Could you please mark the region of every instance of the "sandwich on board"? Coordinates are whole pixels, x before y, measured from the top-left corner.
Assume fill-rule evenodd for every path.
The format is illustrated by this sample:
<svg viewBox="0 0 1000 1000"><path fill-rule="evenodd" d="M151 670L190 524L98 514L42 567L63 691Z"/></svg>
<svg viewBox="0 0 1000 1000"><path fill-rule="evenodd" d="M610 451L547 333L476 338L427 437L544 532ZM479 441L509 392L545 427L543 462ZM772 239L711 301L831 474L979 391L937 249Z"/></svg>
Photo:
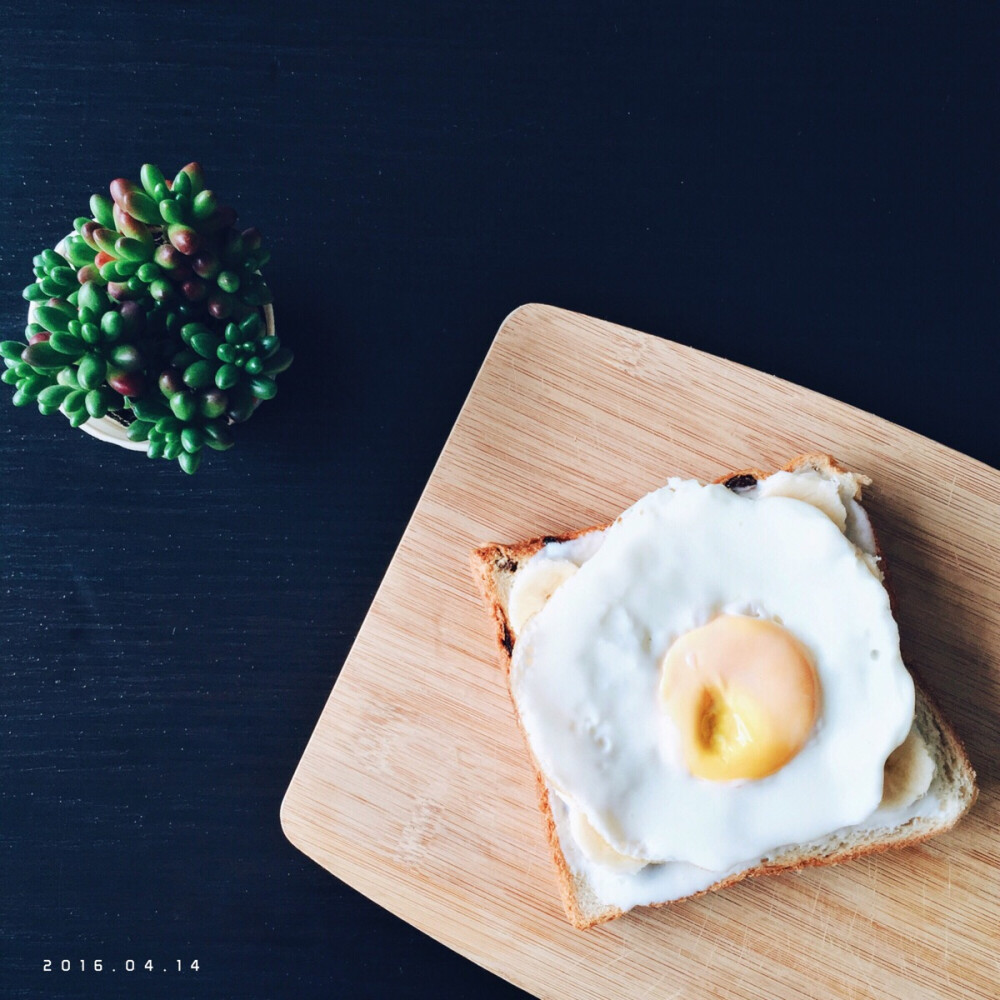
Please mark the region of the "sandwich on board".
<svg viewBox="0 0 1000 1000"><path fill-rule="evenodd" d="M542 812L568 918L581 930L619 916L636 906L665 904L728 886L743 878L838 862L927 839L952 827L976 800L975 772L950 726L904 665L876 536L861 502L866 477L847 471L827 455L804 455L770 476L756 469L730 474L712 484L676 479L640 500L607 527L474 550L471 561L492 618L513 704L536 772Z"/></svg>

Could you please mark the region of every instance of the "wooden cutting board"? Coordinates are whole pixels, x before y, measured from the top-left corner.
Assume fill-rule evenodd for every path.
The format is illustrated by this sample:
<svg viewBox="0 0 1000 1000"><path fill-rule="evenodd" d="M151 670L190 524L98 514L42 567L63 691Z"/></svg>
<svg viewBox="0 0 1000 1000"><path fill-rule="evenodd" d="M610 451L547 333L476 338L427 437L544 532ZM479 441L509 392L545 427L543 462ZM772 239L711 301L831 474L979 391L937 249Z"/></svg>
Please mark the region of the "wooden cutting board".
<svg viewBox="0 0 1000 1000"><path fill-rule="evenodd" d="M410 522L291 783L281 811L288 839L332 873L438 940L538 996L556 998L676 997L681 998L994 998L1000 995L1000 807L996 764L1000 734L1000 472L892 424L797 386L677 344L547 306L527 305L508 316L493 344ZM904 655L920 671L965 740L980 777L980 801L956 830L922 846L836 867L746 882L730 890L659 910L644 910L587 932L574 931L564 919L544 838L532 775L497 663L492 631L472 581L467 554L477 542L507 541L601 523L675 473L707 479L744 466L775 468L797 452L823 450L876 479L869 499L898 592Z"/></svg>

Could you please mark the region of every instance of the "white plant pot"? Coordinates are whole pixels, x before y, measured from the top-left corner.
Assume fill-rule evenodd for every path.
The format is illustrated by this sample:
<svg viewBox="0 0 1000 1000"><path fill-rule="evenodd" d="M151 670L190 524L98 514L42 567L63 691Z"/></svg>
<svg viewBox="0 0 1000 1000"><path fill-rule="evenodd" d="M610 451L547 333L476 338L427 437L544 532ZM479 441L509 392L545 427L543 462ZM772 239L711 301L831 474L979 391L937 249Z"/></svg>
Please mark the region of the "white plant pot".
<svg viewBox="0 0 1000 1000"><path fill-rule="evenodd" d="M146 452L148 448L148 441L134 442L127 437L127 425L120 423L113 415L109 414L101 418L92 417L79 426L79 430L101 441L119 446L129 450Z"/></svg>
<svg viewBox="0 0 1000 1000"><path fill-rule="evenodd" d="M110 413L102 418L90 418L79 426L79 430L101 441L134 451L147 452L148 442L134 442L127 437L128 423ZM267 335L273 335L275 331L274 312L271 304L265 304L263 308ZM36 303L29 303L28 322L35 322ZM59 254L65 254L66 247L64 238L54 248Z"/></svg>

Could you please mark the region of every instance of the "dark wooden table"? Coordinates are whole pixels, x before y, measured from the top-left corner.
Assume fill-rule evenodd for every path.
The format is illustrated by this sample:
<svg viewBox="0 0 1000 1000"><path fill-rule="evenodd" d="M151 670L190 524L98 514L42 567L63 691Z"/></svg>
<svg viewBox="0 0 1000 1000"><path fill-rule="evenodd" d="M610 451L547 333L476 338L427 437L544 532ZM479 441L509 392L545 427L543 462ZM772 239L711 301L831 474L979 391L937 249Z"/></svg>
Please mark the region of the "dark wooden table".
<svg viewBox="0 0 1000 1000"><path fill-rule="evenodd" d="M230 453L213 455L196 476L95 441L0 394L2 702L0 706L0 993L5 997L513 997L519 992L388 915L298 854L282 837L277 810L288 780L495 329L511 308L532 299L567 306L720 353L866 408L997 466L998 7L994 4L665 5L361 2L343 3L0 3L0 309L5 337L20 335L32 255L62 235L96 190L150 159L170 171L195 158L246 219L265 230L279 329L299 360Z"/></svg>

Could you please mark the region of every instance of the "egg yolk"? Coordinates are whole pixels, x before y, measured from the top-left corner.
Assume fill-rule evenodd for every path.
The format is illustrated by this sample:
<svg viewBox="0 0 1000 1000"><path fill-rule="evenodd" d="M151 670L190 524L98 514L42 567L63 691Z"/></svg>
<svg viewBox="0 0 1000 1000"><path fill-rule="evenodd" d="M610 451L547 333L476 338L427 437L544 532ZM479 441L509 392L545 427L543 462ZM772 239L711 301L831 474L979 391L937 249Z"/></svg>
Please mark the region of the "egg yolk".
<svg viewBox="0 0 1000 1000"><path fill-rule="evenodd" d="M663 659L660 694L666 708L680 732L685 763L693 776L715 781L764 778L780 769L800 751L812 731L819 709L819 683L813 663L805 647L785 629L769 620L724 614L708 624L685 633L674 642Z"/></svg>

